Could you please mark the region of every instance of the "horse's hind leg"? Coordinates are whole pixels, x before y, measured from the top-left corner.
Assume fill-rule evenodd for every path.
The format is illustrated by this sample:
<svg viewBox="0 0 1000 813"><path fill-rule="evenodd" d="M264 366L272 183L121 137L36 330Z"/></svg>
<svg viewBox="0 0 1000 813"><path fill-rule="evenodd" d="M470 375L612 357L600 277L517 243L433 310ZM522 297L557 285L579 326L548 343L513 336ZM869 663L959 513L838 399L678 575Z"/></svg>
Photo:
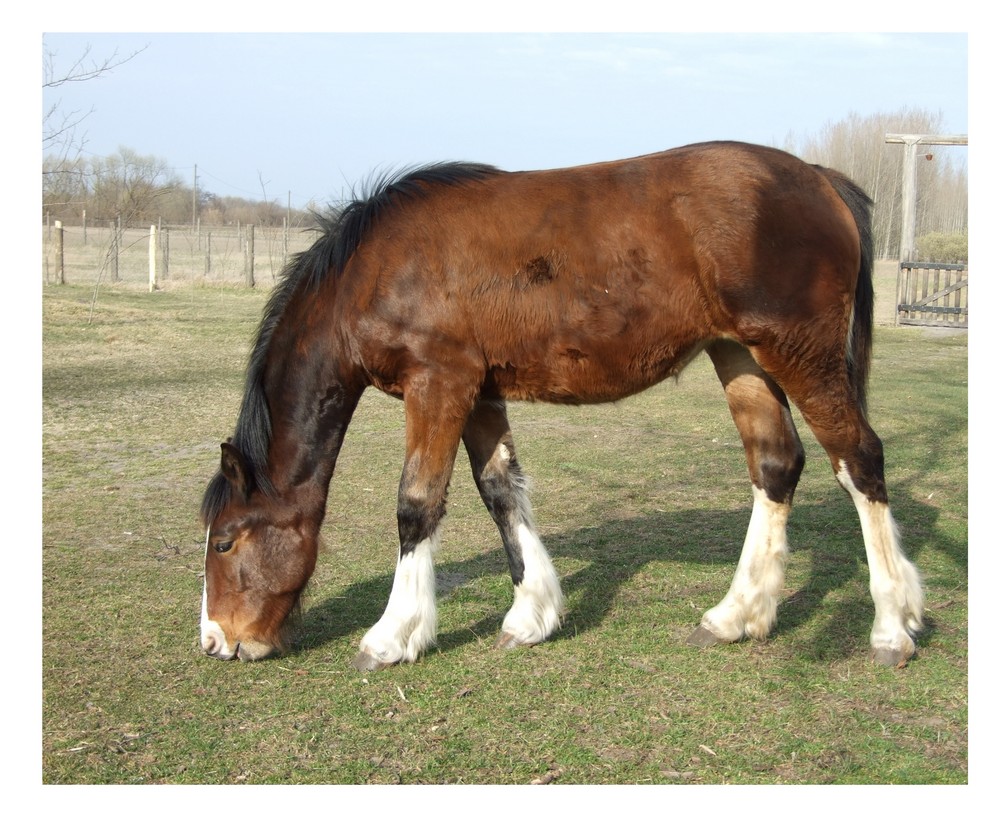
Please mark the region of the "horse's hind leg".
<svg viewBox="0 0 1000 813"><path fill-rule="evenodd" d="M804 452L792 420L786 397L775 383L757 364L743 345L721 340L707 349L723 386L731 412L744 444L753 490L754 504L741 556L730 589L723 600L705 613L699 626L689 639L689 643L706 646L722 641L736 641L744 637L765 638L775 623L779 595L784 583L785 560L787 555L786 526L792 500L804 463Z"/></svg>
<svg viewBox="0 0 1000 813"><path fill-rule="evenodd" d="M923 591L918 571L903 553L898 529L889 508L884 476L883 444L870 426L850 386L842 363L826 375L802 375L802 366L785 372L760 348L755 348L755 354L762 365L774 370L774 375L797 406L830 459L838 482L851 496L860 518L869 569L870 589L875 607L875 620L870 639L874 659L880 663L893 666L905 663L917 651L912 637L922 628Z"/></svg>
<svg viewBox="0 0 1000 813"><path fill-rule="evenodd" d="M513 605L505 617L497 645L504 648L534 644L546 639L560 625L563 599L557 573L535 529L526 483L517 461L504 403L500 401L480 401L475 406L466 425L463 438L470 459L473 475L483 501L498 527L508 559L515 595Z"/></svg>
<svg viewBox="0 0 1000 813"><path fill-rule="evenodd" d="M853 499L860 518L870 574L870 590L875 607L875 619L870 638L873 658L879 663L890 666L902 666L916 653L913 637L922 629L923 593L919 572L902 551L899 532L884 494L884 485L874 491L864 487L865 478L852 473L858 467L843 457L836 478ZM881 459L881 445L877 458Z"/></svg>

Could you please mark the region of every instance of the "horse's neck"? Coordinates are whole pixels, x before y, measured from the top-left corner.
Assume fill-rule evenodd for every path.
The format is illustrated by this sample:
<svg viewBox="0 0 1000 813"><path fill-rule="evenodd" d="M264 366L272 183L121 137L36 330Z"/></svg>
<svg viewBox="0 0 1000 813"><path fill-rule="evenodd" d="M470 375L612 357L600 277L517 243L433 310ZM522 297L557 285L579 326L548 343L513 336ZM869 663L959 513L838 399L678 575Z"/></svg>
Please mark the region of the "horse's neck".
<svg viewBox="0 0 1000 813"><path fill-rule="evenodd" d="M302 510L322 516L325 506L326 495L344 437L361 392L346 387L335 379L325 377L317 367L305 374L301 371L289 370L279 377L280 385L272 388L271 404L273 433L269 453L269 464L274 484L279 493L296 502Z"/></svg>

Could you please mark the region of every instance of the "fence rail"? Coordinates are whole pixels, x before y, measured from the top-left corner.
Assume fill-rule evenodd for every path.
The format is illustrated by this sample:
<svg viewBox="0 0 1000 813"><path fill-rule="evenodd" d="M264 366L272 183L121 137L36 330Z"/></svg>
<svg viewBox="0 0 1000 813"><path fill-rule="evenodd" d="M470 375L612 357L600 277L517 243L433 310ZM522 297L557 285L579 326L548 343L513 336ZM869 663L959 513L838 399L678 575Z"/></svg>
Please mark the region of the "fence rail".
<svg viewBox="0 0 1000 813"><path fill-rule="evenodd" d="M43 226L43 280L49 284L82 284L109 283L146 287L151 284L150 265L155 263L155 287L167 287L174 283L196 283L246 285L269 287L276 281L289 256L309 247L317 237L312 230L242 225L194 229L189 225L118 229L114 224L101 226ZM151 257L150 246L155 239L155 256Z"/></svg>

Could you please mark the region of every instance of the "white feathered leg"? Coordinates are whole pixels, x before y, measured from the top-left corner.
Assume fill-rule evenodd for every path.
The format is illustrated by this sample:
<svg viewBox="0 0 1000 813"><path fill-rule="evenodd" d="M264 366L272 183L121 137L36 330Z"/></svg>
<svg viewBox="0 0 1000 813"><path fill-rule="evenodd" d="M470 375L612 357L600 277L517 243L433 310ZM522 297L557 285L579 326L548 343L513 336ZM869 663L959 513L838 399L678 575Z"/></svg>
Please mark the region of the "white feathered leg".
<svg viewBox="0 0 1000 813"><path fill-rule="evenodd" d="M923 590L918 572L902 551L899 532L887 503L870 500L856 487L848 472L846 464L842 462L836 478L852 497L860 518L870 574L870 590L875 607L875 619L870 639L874 659L885 665L897 665L905 663L917 651L912 637L922 628L923 602Z"/></svg>
<svg viewBox="0 0 1000 813"><path fill-rule="evenodd" d="M704 614L700 626L691 639L692 643L705 645L719 641L733 642L748 637L759 639L766 637L774 626L780 594L783 587L787 552L786 527L791 505L770 500L764 491L754 487L754 503L742 552L730 589L722 601Z"/></svg>
<svg viewBox="0 0 1000 813"><path fill-rule="evenodd" d="M436 530L432 537L420 543L413 552L399 558L388 603L382 617L364 636L354 666L364 672L401 662L413 662L435 642L437 628L436 591L433 557L439 543L440 531Z"/></svg>

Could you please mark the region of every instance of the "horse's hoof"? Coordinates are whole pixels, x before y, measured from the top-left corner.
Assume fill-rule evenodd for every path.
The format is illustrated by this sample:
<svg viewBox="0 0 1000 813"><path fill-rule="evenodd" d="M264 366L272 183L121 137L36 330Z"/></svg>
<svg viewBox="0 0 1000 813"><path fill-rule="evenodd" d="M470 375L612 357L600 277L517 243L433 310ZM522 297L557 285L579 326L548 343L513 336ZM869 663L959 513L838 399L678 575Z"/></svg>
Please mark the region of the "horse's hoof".
<svg viewBox="0 0 1000 813"><path fill-rule="evenodd" d="M900 669L906 667L908 661L915 653L907 653L900 649L894 648L880 648L872 650L872 657L875 663L884 666Z"/></svg>
<svg viewBox="0 0 1000 813"><path fill-rule="evenodd" d="M713 632L703 625L699 625L691 635L687 638L687 644L693 646L700 648L705 648L710 647L722 642L723 640L716 636Z"/></svg>
<svg viewBox="0 0 1000 813"><path fill-rule="evenodd" d="M508 650L512 650L517 648L522 645L511 632L502 631L495 644L495 649Z"/></svg>
<svg viewBox="0 0 1000 813"><path fill-rule="evenodd" d="M356 656L352 662L352 667L356 670L362 672L371 672L378 671L393 665L392 663L381 661L369 652L362 650Z"/></svg>

